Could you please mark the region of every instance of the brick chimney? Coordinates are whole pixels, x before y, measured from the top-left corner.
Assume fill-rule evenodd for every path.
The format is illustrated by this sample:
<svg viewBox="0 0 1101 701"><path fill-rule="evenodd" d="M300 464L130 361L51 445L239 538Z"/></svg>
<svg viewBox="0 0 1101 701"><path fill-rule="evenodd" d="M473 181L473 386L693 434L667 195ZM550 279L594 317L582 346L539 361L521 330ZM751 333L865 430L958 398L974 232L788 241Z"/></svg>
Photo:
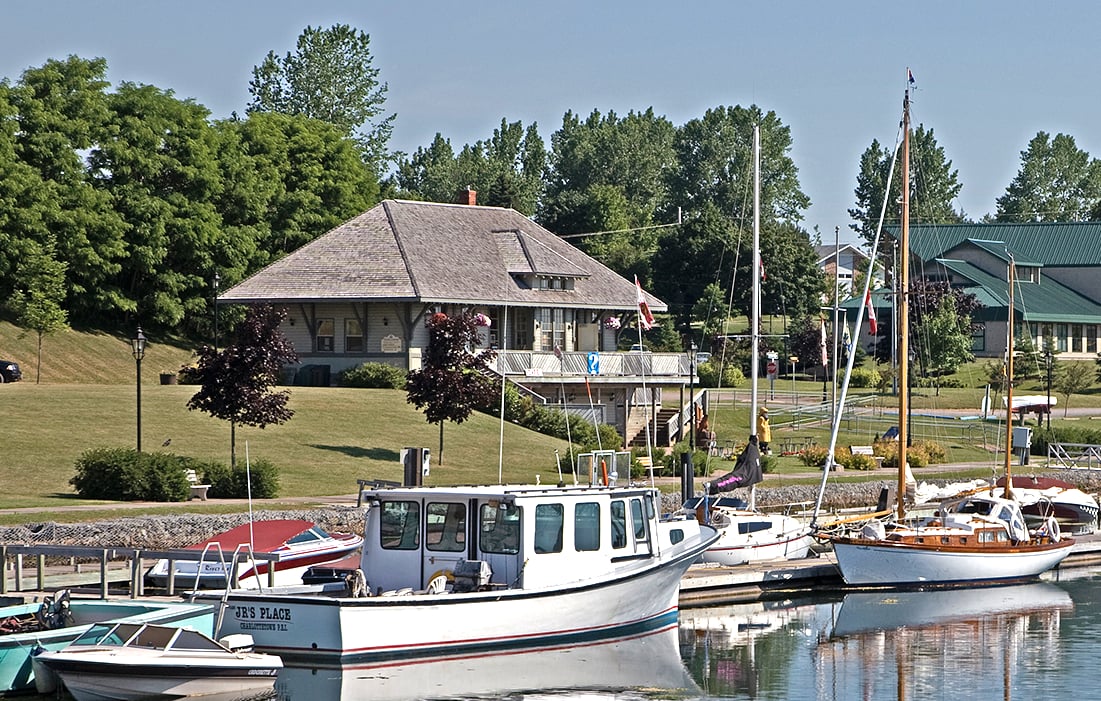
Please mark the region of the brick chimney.
<svg viewBox="0 0 1101 701"><path fill-rule="evenodd" d="M459 204L473 206L477 204L477 192L469 186L459 191L456 196L456 203Z"/></svg>

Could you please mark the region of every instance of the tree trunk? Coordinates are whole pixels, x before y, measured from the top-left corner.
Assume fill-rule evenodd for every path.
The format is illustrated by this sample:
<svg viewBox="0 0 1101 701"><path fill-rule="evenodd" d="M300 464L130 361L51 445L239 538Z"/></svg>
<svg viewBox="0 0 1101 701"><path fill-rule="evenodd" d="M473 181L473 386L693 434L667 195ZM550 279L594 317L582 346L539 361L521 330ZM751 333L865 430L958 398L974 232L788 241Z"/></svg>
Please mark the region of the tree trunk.
<svg viewBox="0 0 1101 701"><path fill-rule="evenodd" d="M441 420L439 423L439 438L438 465L443 465L443 455L444 433L444 422Z"/></svg>

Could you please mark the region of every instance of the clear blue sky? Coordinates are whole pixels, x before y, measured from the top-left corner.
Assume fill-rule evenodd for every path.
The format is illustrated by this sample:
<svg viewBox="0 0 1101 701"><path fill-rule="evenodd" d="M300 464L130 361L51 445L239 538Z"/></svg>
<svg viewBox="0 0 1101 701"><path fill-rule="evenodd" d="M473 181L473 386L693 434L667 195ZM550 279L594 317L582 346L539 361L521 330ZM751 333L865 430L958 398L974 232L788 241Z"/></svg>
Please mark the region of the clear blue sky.
<svg viewBox="0 0 1101 701"><path fill-rule="evenodd" d="M1101 24L1101 4L1082 2L924 0L916 3L820 1L777 2L610 0L371 1L233 0L145 1L38 0L6 4L0 26L0 77L16 80L24 69L72 54L107 58L111 80L150 83L206 105L217 118L245 108L251 69L270 50L286 53L304 27L346 23L370 33L376 66L389 86L387 108L398 115L392 147L411 152L441 132L456 147L489 137L502 118L537 124L547 141L567 109L585 115L594 109L624 113L649 107L679 125L718 105L757 105L776 112L791 129L801 185L814 204L805 214L805 227L819 227L827 244L839 225L845 242L859 158L872 140L894 144L907 65L917 78L913 120L933 129L964 186L956 207L977 218L991 211L1020 166L1020 153L1038 131L1069 134L1094 157L1101 157L1101 90L1097 90L1097 29Z"/></svg>

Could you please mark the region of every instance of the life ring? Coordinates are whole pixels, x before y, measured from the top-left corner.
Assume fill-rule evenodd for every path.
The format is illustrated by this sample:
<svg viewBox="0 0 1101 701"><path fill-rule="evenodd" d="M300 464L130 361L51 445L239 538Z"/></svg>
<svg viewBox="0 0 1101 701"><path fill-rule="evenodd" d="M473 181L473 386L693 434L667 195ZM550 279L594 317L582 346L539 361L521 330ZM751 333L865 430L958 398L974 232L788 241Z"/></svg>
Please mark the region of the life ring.
<svg viewBox="0 0 1101 701"><path fill-rule="evenodd" d="M454 575L452 570L448 569L442 569L437 571L429 578L424 590L425 593L432 594L440 594L447 591L447 585L454 583Z"/></svg>
<svg viewBox="0 0 1101 701"><path fill-rule="evenodd" d="M1061 531L1058 522L1054 516L1049 516L1045 525L1045 527L1052 542L1059 542L1061 539Z"/></svg>

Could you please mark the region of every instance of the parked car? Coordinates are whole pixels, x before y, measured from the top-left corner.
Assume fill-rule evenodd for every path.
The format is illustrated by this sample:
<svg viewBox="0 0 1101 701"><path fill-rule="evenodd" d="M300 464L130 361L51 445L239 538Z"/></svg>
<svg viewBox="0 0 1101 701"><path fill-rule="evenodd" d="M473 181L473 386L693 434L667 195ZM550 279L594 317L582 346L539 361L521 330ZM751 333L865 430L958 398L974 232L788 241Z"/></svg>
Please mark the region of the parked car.
<svg viewBox="0 0 1101 701"><path fill-rule="evenodd" d="M12 361L0 360L0 383L12 382L21 380L22 376L20 368L18 364Z"/></svg>

